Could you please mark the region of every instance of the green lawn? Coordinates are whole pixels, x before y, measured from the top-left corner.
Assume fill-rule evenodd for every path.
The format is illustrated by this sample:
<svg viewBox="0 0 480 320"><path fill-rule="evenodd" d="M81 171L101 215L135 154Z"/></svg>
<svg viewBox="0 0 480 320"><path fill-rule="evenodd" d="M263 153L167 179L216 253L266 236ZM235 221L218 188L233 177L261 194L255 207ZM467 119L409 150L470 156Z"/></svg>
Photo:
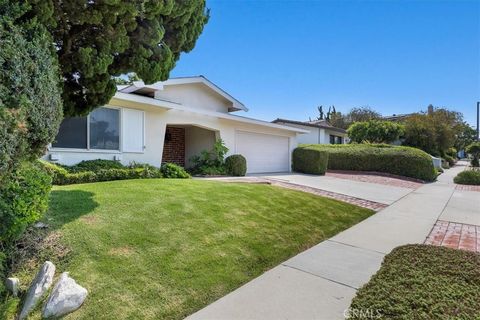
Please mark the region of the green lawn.
<svg viewBox="0 0 480 320"><path fill-rule="evenodd" d="M382 315L379 319L436 319L480 319L480 255L472 252L441 247L422 245L407 245L395 249L389 254L385 258L381 268L364 287L359 290L351 305L352 311L352 319L366 319L362 314Z"/></svg>
<svg viewBox="0 0 480 320"><path fill-rule="evenodd" d="M76 319L181 319L205 306L288 258L351 226L371 215L372 211L344 203L304 193L266 185L236 184L191 180L154 179L109 182L55 187L51 196L50 210L45 220L51 227L43 250L32 260L25 259L16 272L24 283L30 279L28 271L41 259L49 258L57 265L58 271L69 271L72 277L89 290L87 301L81 309L66 318ZM32 318L39 318L38 310Z"/></svg>

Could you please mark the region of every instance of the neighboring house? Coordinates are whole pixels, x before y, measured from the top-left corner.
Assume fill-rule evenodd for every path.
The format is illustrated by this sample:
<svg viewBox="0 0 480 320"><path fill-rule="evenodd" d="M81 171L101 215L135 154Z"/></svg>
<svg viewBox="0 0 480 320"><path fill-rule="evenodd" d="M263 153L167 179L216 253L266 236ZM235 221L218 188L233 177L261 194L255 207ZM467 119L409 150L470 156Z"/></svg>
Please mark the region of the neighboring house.
<svg viewBox="0 0 480 320"><path fill-rule="evenodd" d="M348 142L347 139L348 139L346 130L339 128L331 126L326 120L306 121L306 122L283 119L277 119L271 122L273 123L280 124L289 126L300 129L307 130L310 132L308 133L299 135L297 139L298 143L303 144L344 144Z"/></svg>
<svg viewBox="0 0 480 320"><path fill-rule="evenodd" d="M96 109L85 117L68 118L63 121L56 139L49 148L45 159L68 165L72 165L83 160L104 159L114 159L126 164L133 162L146 163L157 166L162 163L171 162L187 167L191 166L190 158L204 150L210 150L217 139L221 138L229 149L229 154L241 154L246 157L248 173L272 172L285 172L291 169L291 153L297 145L297 134L309 132L302 129L248 118L231 114L238 111L246 112L248 109L239 101L202 76L176 78L146 86L141 80L130 85L119 86L118 91L108 105Z"/></svg>

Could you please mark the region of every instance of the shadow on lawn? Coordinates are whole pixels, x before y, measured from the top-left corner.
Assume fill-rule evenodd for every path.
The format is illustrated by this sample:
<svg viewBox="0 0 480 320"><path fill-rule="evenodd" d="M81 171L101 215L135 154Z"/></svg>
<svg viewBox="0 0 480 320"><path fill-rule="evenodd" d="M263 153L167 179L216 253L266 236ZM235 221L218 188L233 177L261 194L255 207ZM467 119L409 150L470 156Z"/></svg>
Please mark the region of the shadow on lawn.
<svg viewBox="0 0 480 320"><path fill-rule="evenodd" d="M63 264L68 262L68 256L71 251L61 240L61 233L56 231L64 225L75 220L93 211L99 204L93 199L94 193L78 190L56 190L51 192L48 212L43 220L48 226L48 228L37 228L32 226L27 229L20 239L17 240L10 251L8 265L9 272L16 272L20 270L29 270L33 273L37 270L44 261L48 260L52 261L56 264Z"/></svg>
<svg viewBox="0 0 480 320"><path fill-rule="evenodd" d="M51 192L50 198L49 209L47 216L52 229L56 229L93 211L99 204L93 199L94 193L78 190L56 190Z"/></svg>

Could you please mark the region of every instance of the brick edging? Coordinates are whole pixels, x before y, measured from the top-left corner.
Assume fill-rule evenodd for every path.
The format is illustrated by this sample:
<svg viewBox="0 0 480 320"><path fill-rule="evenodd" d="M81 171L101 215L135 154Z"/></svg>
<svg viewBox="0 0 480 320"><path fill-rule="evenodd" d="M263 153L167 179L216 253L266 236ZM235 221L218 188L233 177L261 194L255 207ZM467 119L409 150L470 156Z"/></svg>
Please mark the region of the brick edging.
<svg viewBox="0 0 480 320"><path fill-rule="evenodd" d="M385 204L363 199L350 196L321 189L300 185L288 182L278 181L279 180L265 178L265 180L270 182L272 185L281 187L289 189L301 191L329 198L337 200L358 206L376 211L380 211L389 205Z"/></svg>

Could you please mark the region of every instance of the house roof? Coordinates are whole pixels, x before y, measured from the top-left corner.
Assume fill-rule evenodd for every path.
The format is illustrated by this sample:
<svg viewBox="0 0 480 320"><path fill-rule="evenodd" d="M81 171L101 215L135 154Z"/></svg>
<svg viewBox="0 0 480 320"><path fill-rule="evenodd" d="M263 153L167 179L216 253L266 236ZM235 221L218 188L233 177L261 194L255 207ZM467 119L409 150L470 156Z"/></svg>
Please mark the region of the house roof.
<svg viewBox="0 0 480 320"><path fill-rule="evenodd" d="M173 110L184 111L217 118L264 126L298 133L307 133L310 131L302 129L255 119L221 112L195 108L185 106L179 103L169 101L145 96L127 93L119 91L115 94L110 103L114 104L122 101L131 102L147 106L160 108L167 110Z"/></svg>
<svg viewBox="0 0 480 320"><path fill-rule="evenodd" d="M152 94L156 91L163 90L164 86L175 85L189 84L196 83L202 84L206 86L216 93L232 103L231 111L240 111L238 110L248 111L248 108L241 102L202 75L198 76L184 77L171 78L165 81L158 82L148 85L141 81L135 81L130 85L118 89L119 92L128 93L142 93L146 94L150 93Z"/></svg>
<svg viewBox="0 0 480 320"><path fill-rule="evenodd" d="M303 126L319 128L326 129L337 132L342 133L346 133L346 130L331 125L325 120L305 121L306 122L291 120L278 118L274 120L273 119L272 123L283 123L294 124Z"/></svg>

